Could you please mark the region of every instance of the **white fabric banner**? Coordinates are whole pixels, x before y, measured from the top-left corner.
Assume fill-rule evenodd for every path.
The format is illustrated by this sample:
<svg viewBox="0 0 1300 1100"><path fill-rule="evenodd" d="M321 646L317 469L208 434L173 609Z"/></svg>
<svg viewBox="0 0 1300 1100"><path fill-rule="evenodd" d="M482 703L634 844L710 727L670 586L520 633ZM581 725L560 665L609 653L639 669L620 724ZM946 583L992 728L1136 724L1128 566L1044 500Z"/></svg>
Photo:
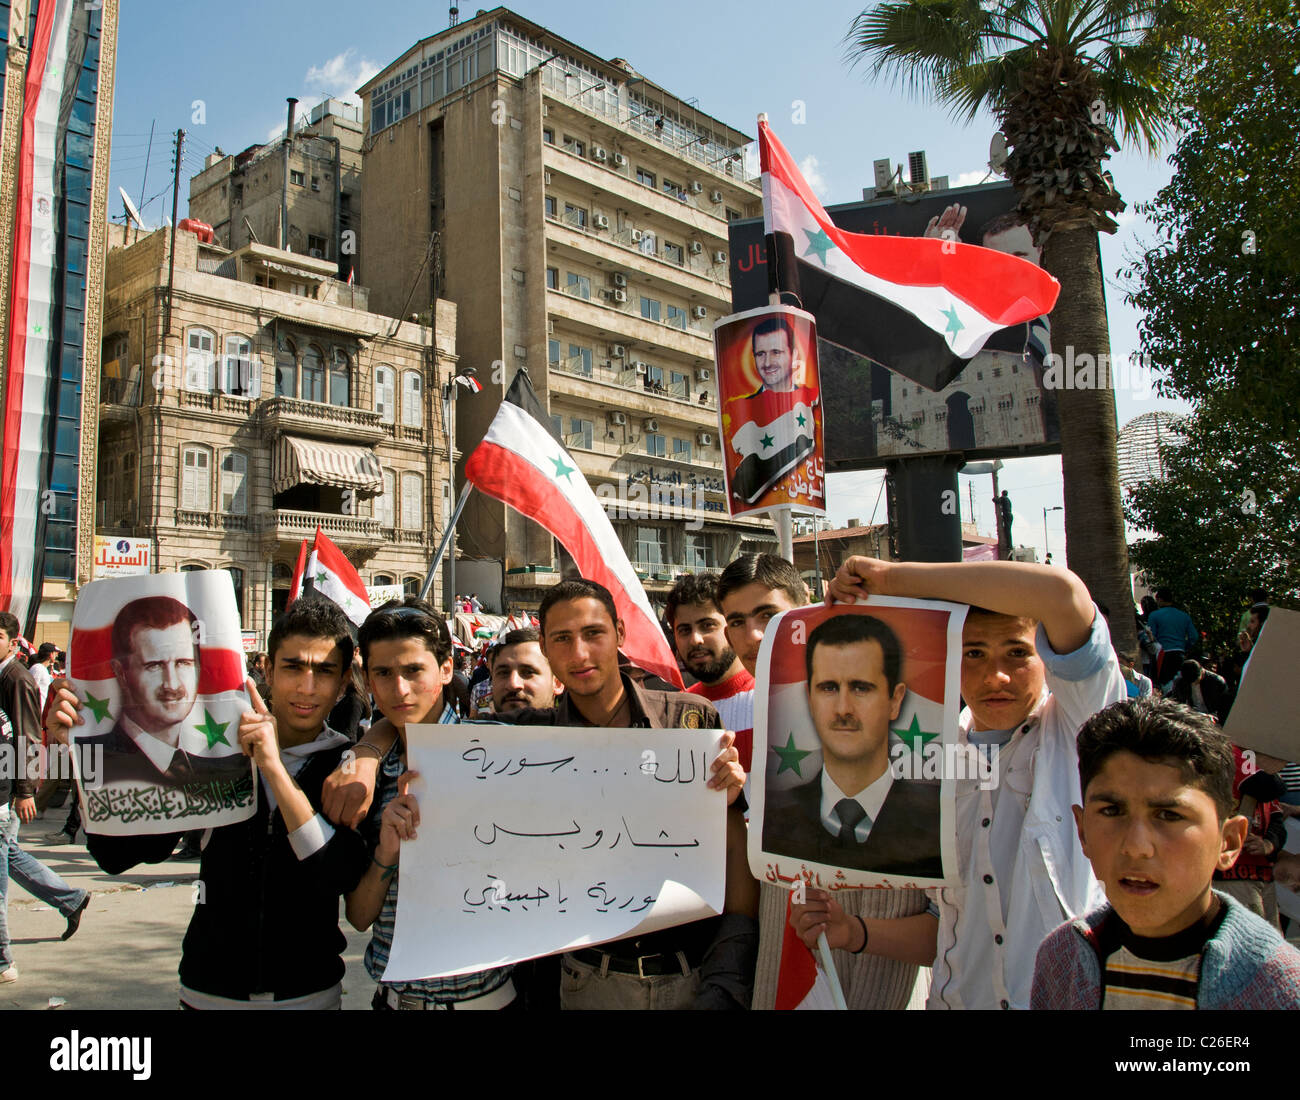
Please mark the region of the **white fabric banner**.
<svg viewBox="0 0 1300 1100"><path fill-rule="evenodd" d="M487 724L408 726L408 765L420 775L410 786L421 807L417 839L403 843L394 939L384 981L396 982L469 973L700 919L722 911L725 878L726 800L722 793L706 788L710 765L720 750L720 731L533 727Z"/></svg>

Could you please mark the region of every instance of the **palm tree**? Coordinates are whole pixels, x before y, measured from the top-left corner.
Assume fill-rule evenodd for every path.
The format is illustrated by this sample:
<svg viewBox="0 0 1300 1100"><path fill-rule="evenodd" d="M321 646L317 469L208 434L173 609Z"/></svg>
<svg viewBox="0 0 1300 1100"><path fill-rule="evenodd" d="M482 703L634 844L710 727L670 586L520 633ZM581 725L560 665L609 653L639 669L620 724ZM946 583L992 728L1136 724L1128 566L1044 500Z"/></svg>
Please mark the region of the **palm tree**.
<svg viewBox="0 0 1300 1100"><path fill-rule="evenodd" d="M927 94L950 107L957 120L971 122L982 107L995 114L1010 151L1005 168L1020 197L1020 211L1042 250L1042 265L1061 282L1061 294L1052 315L1052 349L1059 354L1090 354L1098 364L1110 360L1098 231L1114 232L1123 203L1102 163L1118 145L1109 120L1116 121L1121 138L1153 153L1171 128L1174 84L1180 57L1180 16L1172 4L1148 0L887 0L859 14L851 29L849 55L916 94ZM1112 628L1118 648L1136 651L1126 540L1117 468L1115 403L1108 372L1098 371L1094 388L1058 391L1069 565L1114 612Z"/></svg>

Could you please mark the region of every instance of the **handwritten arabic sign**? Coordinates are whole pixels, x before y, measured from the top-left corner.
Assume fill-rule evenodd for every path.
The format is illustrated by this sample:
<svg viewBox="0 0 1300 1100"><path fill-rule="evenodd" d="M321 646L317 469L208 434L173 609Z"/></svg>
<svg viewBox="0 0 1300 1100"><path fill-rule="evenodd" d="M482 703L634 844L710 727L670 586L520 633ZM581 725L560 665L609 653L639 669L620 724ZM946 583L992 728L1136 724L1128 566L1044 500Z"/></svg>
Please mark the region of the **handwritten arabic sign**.
<svg viewBox="0 0 1300 1100"><path fill-rule="evenodd" d="M718 731L522 727L486 725L408 726L408 763L421 777L411 786L422 808L418 839L403 843L394 941L384 980L403 981L468 973L696 920L721 911L725 876L725 797L706 788L710 764L719 751Z"/></svg>
<svg viewBox="0 0 1300 1100"><path fill-rule="evenodd" d="M791 307L773 306L720 319L714 328L715 360L718 366L719 411L729 509L732 515L744 515L785 507L826 514L820 385L818 377L816 328L813 315Z"/></svg>
<svg viewBox="0 0 1300 1100"><path fill-rule="evenodd" d="M152 567L152 541L148 539L137 539L95 536L94 541L93 579L118 576L150 574Z"/></svg>
<svg viewBox="0 0 1300 1100"><path fill-rule="evenodd" d="M935 601L874 597L864 604L798 608L773 619L765 633L758 662L748 844L751 873L765 881L786 885L801 880L826 888L931 886L956 881L955 783L966 778L988 786L997 782L996 761L959 742L960 647L966 607Z"/></svg>

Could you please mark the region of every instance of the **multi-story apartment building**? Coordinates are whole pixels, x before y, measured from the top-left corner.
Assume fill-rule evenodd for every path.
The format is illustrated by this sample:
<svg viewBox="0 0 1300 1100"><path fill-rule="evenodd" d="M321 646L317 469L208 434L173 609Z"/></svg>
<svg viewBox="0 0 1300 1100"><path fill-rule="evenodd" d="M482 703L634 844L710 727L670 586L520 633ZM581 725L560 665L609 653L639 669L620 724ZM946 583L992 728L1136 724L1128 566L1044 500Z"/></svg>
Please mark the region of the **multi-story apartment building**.
<svg viewBox="0 0 1300 1100"><path fill-rule="evenodd" d="M430 327L370 313L365 289L335 280L335 264L253 243L232 252L179 230L168 312L168 231L160 230L109 253L105 302L97 525L99 534L153 539L156 570L230 569L244 627L265 637L274 614L283 609L299 545L319 528L349 556L368 585L399 584L417 592L437 541L451 455L442 421L441 389L454 374L455 306L439 300Z"/></svg>
<svg viewBox="0 0 1300 1100"><path fill-rule="evenodd" d="M249 147L237 155L214 153L207 158L204 170L190 180L189 216L212 226L216 242L232 250L259 243L335 262L338 278L346 279L351 267L359 219L362 130L358 107L328 98L312 108L305 118L295 115L296 101L291 101L285 131L292 127L293 141L280 140Z"/></svg>
<svg viewBox="0 0 1300 1100"><path fill-rule="evenodd" d="M363 151L364 202L357 260L375 309L401 317L440 297L458 303L460 362L475 369L485 391L459 401L457 444L467 454L481 438L517 368L526 368L557 429L610 513L627 552L651 592L667 590L676 572L723 566L738 550L774 546L767 521L729 519L723 490L711 326L730 310L727 222L761 212L761 192L743 177L743 149L752 139L642 76L623 60L606 60L501 7L416 43L360 89L366 135ZM535 603L558 563L552 538L498 503L474 494L456 531L465 556L504 561L508 594L521 604Z"/></svg>

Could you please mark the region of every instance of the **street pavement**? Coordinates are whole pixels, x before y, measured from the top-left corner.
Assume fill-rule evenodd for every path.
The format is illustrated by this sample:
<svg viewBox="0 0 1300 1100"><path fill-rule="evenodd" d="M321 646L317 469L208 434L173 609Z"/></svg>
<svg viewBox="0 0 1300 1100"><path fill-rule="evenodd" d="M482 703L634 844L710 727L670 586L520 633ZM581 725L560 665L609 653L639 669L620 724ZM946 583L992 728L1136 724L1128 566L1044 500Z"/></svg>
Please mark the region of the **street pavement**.
<svg viewBox="0 0 1300 1100"><path fill-rule="evenodd" d="M65 806L20 827L19 844L74 886L91 891L92 899L73 938L61 941L67 923L62 914L32 897L11 880L8 885L8 917L13 959L21 977L16 982L0 985L0 1009L176 1009L178 1004L178 968L183 937L193 909L199 860L170 860L161 864L143 864L118 877L101 872L82 844L46 839L60 828L68 812ZM369 933L358 933L342 919L340 924L348 938L343 1008L369 1010L374 987L361 962ZM67 1002L65 1006L50 1005L54 998Z"/></svg>

